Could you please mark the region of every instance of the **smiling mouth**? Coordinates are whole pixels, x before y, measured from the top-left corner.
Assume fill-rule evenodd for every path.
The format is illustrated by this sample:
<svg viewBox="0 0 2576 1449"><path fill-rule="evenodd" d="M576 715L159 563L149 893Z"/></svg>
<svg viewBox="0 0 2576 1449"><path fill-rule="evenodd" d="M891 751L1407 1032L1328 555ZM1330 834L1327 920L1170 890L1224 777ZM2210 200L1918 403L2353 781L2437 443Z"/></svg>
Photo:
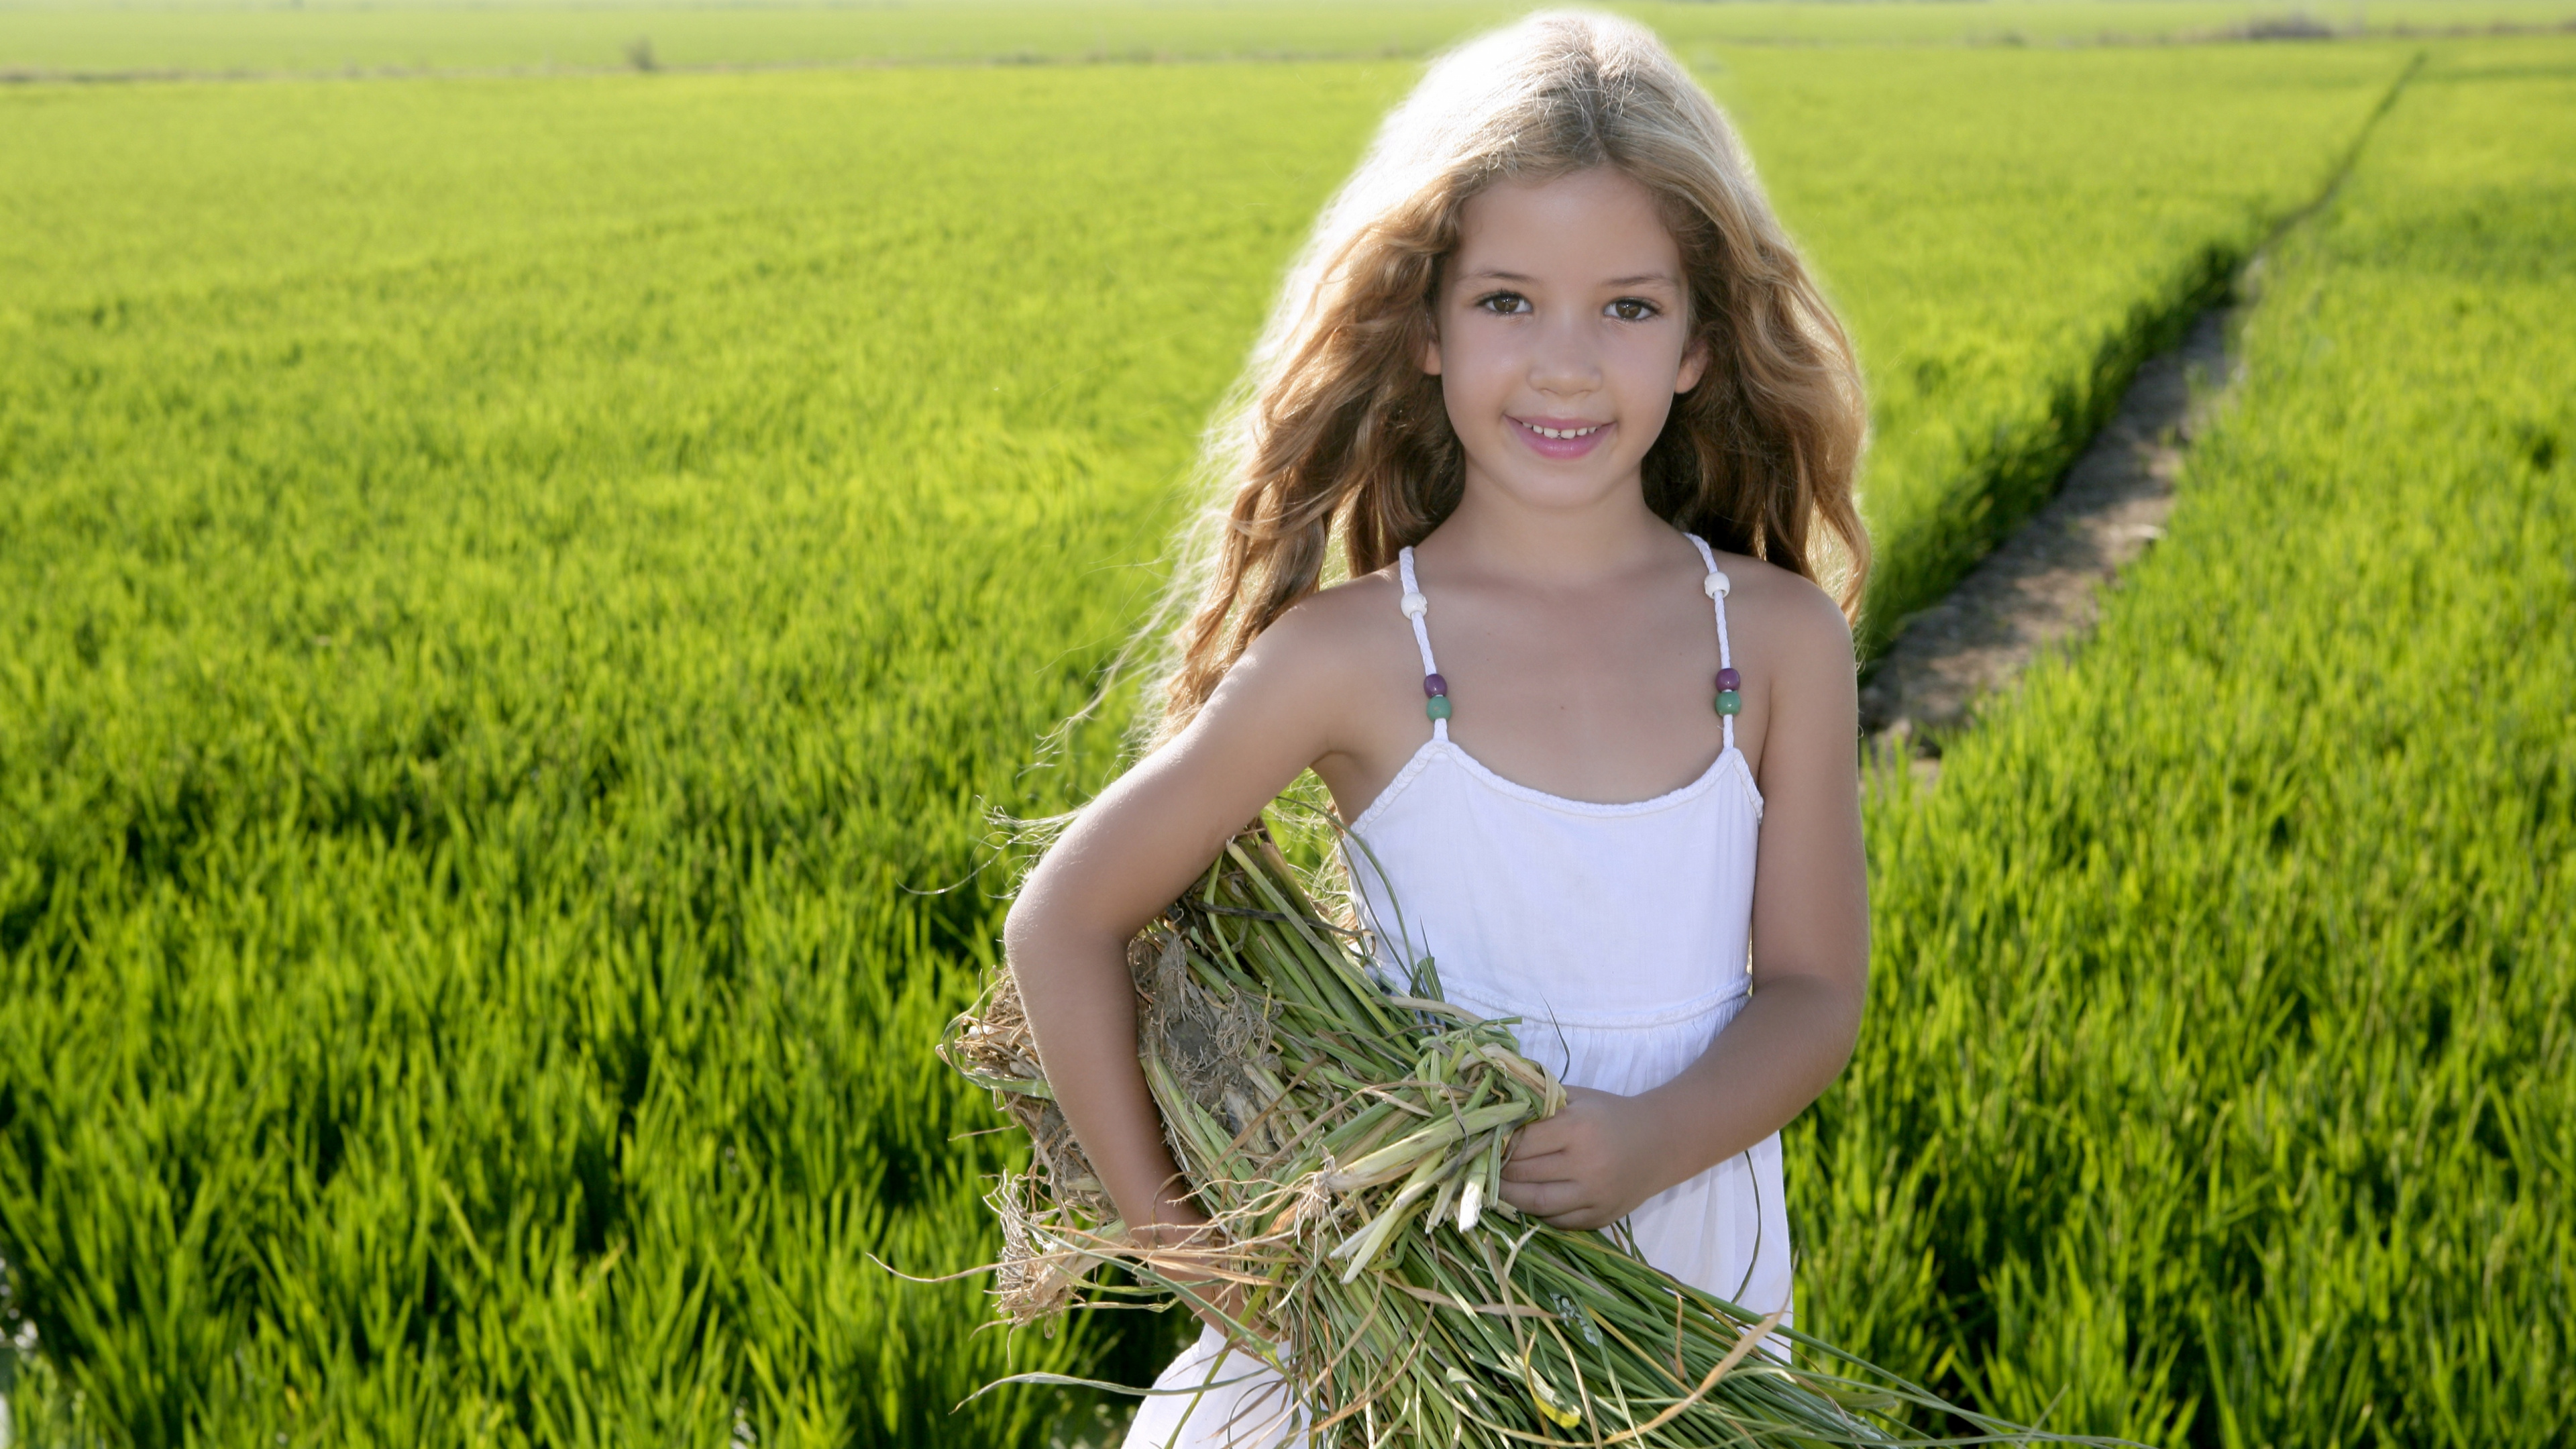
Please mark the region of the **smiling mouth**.
<svg viewBox="0 0 2576 1449"><path fill-rule="evenodd" d="M1569 428L1551 427L1516 419L1517 423L1544 438L1561 440L1582 438L1590 436L1608 425L1604 422Z"/></svg>

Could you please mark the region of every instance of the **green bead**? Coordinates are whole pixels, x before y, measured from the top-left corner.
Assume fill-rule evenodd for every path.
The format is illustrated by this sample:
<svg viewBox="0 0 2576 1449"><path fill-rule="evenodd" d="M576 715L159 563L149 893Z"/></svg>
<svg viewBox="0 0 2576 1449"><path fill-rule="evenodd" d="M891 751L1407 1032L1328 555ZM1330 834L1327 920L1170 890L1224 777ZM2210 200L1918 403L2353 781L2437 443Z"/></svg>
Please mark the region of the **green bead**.
<svg viewBox="0 0 2576 1449"><path fill-rule="evenodd" d="M1449 698L1443 695L1430 698L1426 703L1426 715L1431 719L1437 721L1451 718L1452 708Z"/></svg>
<svg viewBox="0 0 2576 1449"><path fill-rule="evenodd" d="M1731 716L1741 712L1741 698L1736 690L1722 690L1715 696L1714 707L1720 715Z"/></svg>

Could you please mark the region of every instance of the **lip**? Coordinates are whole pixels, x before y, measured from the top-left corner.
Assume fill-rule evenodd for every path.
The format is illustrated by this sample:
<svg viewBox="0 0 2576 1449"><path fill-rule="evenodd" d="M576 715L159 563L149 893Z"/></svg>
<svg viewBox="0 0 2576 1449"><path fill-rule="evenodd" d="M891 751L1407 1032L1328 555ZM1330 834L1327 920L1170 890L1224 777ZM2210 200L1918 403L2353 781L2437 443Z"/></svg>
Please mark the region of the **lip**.
<svg viewBox="0 0 2576 1449"><path fill-rule="evenodd" d="M1614 424L1606 421L1574 418L1537 417L1527 418L1512 416L1513 431L1524 444L1543 457L1559 460L1583 457L1605 442ZM1555 431L1567 431L1589 428L1594 430L1580 437L1549 438L1534 430L1542 427Z"/></svg>

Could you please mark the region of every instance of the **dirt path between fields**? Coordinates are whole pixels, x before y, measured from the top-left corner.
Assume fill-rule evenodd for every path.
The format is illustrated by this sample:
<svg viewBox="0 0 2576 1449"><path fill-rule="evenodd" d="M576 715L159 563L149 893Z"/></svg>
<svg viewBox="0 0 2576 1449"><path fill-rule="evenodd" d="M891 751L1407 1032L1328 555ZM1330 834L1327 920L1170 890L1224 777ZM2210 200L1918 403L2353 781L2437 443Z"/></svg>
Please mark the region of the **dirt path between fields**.
<svg viewBox="0 0 2576 1449"><path fill-rule="evenodd" d="M1918 775L1936 774L1940 737L1970 722L1981 698L2009 685L2042 650L2088 631L2099 614L2101 590L2159 537L2174 501L2174 485L2190 443L2228 398L2239 371L2227 344L2234 304L2202 312L2178 346L2142 365L2113 415L2068 472L2056 496L1994 551L1942 602L1911 617L1860 692L1863 730L1882 748L1907 747L1915 756Z"/></svg>
<svg viewBox="0 0 2576 1449"><path fill-rule="evenodd" d="M2054 497L1989 555L1941 602L1910 617L1864 678L1860 704L1862 730L1872 756L1905 751L1917 780L1937 780L1942 739L1971 724L1981 700L2010 686L2041 652L2080 638L2098 619L2102 590L2115 586L2119 571L2160 538L2189 446L2231 400L2243 368L2230 347L2238 315L2258 304L2265 257L2280 240L2331 202L2378 125L2426 63L2421 51L2389 85L2314 198L2281 220L2254 250L2226 301L2199 314L2178 345L2141 365L2111 418L2069 470Z"/></svg>

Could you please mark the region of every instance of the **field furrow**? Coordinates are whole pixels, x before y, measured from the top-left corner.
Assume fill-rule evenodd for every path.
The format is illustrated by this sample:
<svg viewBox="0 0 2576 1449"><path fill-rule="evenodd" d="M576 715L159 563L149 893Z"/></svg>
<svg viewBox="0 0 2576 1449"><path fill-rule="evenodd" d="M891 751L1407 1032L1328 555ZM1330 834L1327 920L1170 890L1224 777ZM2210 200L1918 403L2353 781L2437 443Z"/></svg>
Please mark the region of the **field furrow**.
<svg viewBox="0 0 2576 1449"><path fill-rule="evenodd" d="M1945 753L1937 788L1885 780L1870 810L1878 960L1863 1052L1801 1136L1802 1307L1824 1333L1927 1372L1940 1362L1995 1410L2063 1429L2204 1444L2550 1445L2576 1432L2575 1221L2563 1189L2575 1160L2576 750L2564 704L2576 681L2576 499L2566 461L2576 349L2552 322L2575 306L2576 43L2448 49L2408 91L2329 210L2283 245L2247 331L2244 393L2191 460L2167 538L2110 597L2098 635L2072 658L2038 670Z"/></svg>
<svg viewBox="0 0 2576 1449"><path fill-rule="evenodd" d="M0 86L0 1321L34 1327L56 1390L12 1396L33 1443L89 1426L133 1442L733 1443L1031 1442L1051 1400L1007 1392L949 1411L999 1371L1093 1362L1118 1335L982 1336L979 1287L901 1285L869 1259L945 1272L994 1251L975 1193L1010 1150L927 1050L990 956L1000 914L985 811L1059 809L1114 765L1116 714L1037 770L1037 738L1083 700L1152 592L1197 429L1237 363L1289 249L1413 69L1354 63L642 75L348 85ZM1922 1017L1923 1047L1874 1046L1856 1075L1888 1108L1831 1107L1811 1149L1807 1290L1824 1325L1902 1363L1994 1341L1993 1318L2105 1296L2179 1347L2163 1381L2249 1423L2304 1425L2257 1313L2203 1329L2187 1289L2301 1244L2254 1228L2148 1265L2153 1292L2045 1256L2091 1240L2057 1167L2141 1102L2183 1101L2139 1056L2062 1102L2067 1046L1996 1058L1977 1013L2073 1012L2082 992L2021 968L2184 951L2166 916L2233 946L2225 982L2296 1029L2352 1004L2344 942L2454 962L2420 983L2388 975L2387 1011L2442 1012L2447 1092L2557 1060L2515 1034L2565 956L2502 923L2567 882L2494 864L2565 840L2566 760L2534 775L2542 693L2568 682L2533 560L2556 548L2565 360L2543 350L2486 432L2525 448L2407 472L2395 415L2425 419L2511 337L2491 294L2556 306L2538 122L2549 77L2480 79L2464 60L2409 88L2415 155L2479 136L2500 189L2455 339L2389 283L2424 374L2333 462L2388 498L2366 516L2289 439L2265 463L2267 391L2211 457L2253 510L2189 502L2157 570L2218 569L2159 625L2134 602L2083 666L2146 683L2088 692L2051 673L1932 798L1880 805L1882 1034ZM1727 51L1709 73L1857 330L1879 402L1871 490L1892 622L2029 504L2135 360L2257 237L2315 195L2414 52L2380 43L2223 49ZM2401 1106L2355 1089L2354 1126L2284 1179L2253 1107L2203 1095L2188 1141L2226 1164L2224 1225L2332 1194ZM2328 239L2373 216L2415 256L2470 258L2440 174L2413 212L2394 171L2364 173ZM2493 1092L2425 1121L2564 1175L2564 1110ZM2146 1414L2077 1349L2036 1346L1976 1385L2019 1413L2083 1363L2082 1414ZM2194 832L2159 835L2104 811L2231 740ZM2415 604L2297 634L2257 627L2338 570ZM2337 305L2352 270L2321 240L2265 315L2280 330ZM2358 319L2260 344L2319 368L2381 366ZM1885 1176L1885 1154L1953 1141L1993 1171ZM2273 641L2292 696L2218 667L2238 635ZM2101 861L2186 835L2211 838L2169 878ZM2232 1030L2194 1068L2249 1081L2267 1040ZM2476 699L2404 775L2432 688ZM2360 1068L2261 1077L2303 1113ZM2078 796L2043 746L2073 730L2100 736ZM2312 573L2275 574L2259 543L2320 528ZM2214 690L2196 726L2146 686ZM2152 675L2117 640L2186 638ZM2558 50L2461 51L2545 73ZM2564 1219L2514 1205L2512 1233L2565 1232ZM1131 1368L1169 1325L1121 1327ZM2242 976L2275 960L2302 996ZM2508 662L2464 618L2520 641Z"/></svg>

